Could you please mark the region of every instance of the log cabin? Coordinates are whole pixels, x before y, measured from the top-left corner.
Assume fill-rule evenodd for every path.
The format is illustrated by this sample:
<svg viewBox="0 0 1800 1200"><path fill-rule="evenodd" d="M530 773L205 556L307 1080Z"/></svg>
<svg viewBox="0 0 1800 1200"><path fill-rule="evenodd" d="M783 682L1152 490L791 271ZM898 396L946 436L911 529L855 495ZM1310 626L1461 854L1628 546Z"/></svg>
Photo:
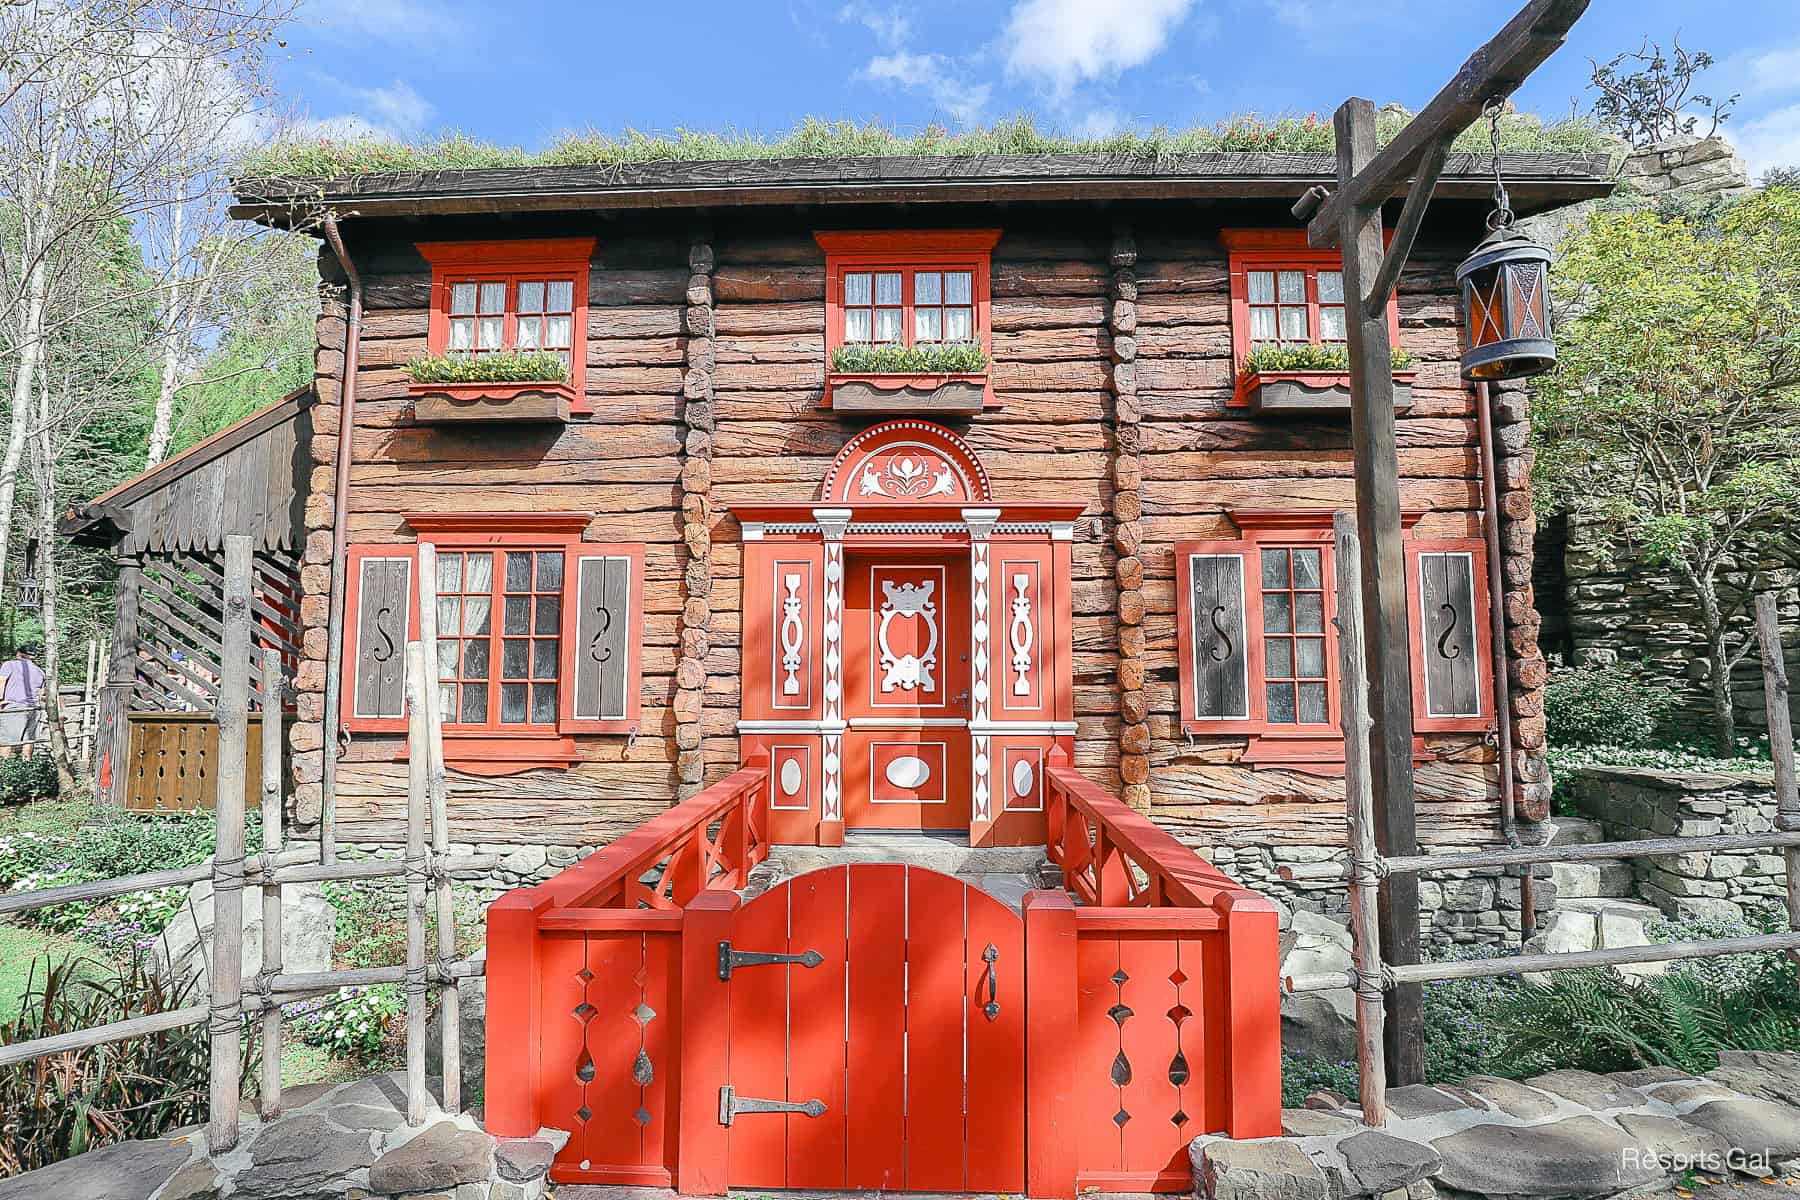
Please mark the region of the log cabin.
<svg viewBox="0 0 1800 1200"><path fill-rule="evenodd" d="M1309 247L1289 208L1334 171L1329 155L1223 154L1151 159L1076 154L1000 158L871 158L471 170L243 184L239 215L324 232L323 295L299 503L294 714L287 731L295 823L332 843L369 850L402 838L408 769L401 646L418 635L421 583L433 594L452 839L515 853L510 892L490 909L488 1025L517 1030L530 1055L489 1054L489 1128L577 1127L555 1178L613 1183L1011 1191L1186 1189L1185 1140L1198 1132L1275 1133L1267 979L1275 965L1272 895L1312 909L1340 906L1344 814L1330 521L1353 497L1340 259ZM1525 393L1494 387L1486 427L1457 366L1463 338L1455 265L1484 232L1488 163L1459 155L1450 162L1391 301L1419 836L1426 848L1499 844L1504 820L1548 817ZM933 921L945 911L972 1017L852 1003L830 1044L855 1048L885 1021L951 1022L964 1038L955 1129L900 1128L845 1094L845 1071L763 1062L704 1015L797 1011L805 987L844 988L815 950ZM875 832L931 833L970 847L1048 846L1081 908L1026 902L1022 935L979 896L855 866L805 875L744 905L706 888L741 884L773 845L839 846ZM1517 878L1428 884L1420 923L1438 941L1500 940L1522 923ZM1521 215L1607 194L1606 162L1567 154L1507 154L1501 164ZM1034 1009L1029 1031L999 983L1022 938ZM596 1072L596 999L631 1070ZM1017 1116L977 1131L977 1081L999 1079L992 1104ZM909 942L886 950L897 978L931 976ZM1153 935L1127 908L1192 908ZM749 1133L774 1110L796 1143ZM729 1078L708 1064L728 1037L738 1049Z"/></svg>

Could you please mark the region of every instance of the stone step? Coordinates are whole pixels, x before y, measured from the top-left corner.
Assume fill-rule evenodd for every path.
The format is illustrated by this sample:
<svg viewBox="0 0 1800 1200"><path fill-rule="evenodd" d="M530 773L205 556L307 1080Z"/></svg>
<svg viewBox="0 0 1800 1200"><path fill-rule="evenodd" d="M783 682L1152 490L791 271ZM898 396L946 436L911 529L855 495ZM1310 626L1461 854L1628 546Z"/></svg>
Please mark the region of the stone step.
<svg viewBox="0 0 1800 1200"><path fill-rule="evenodd" d="M1602 826L1599 822L1583 818L1559 816L1553 818L1555 831L1548 843L1553 846L1581 845L1598 843L1607 840Z"/></svg>
<svg viewBox="0 0 1800 1200"><path fill-rule="evenodd" d="M1616 898L1632 897L1634 893L1634 872L1628 860L1606 859L1581 862L1551 864L1550 873L1559 899Z"/></svg>
<svg viewBox="0 0 1800 1200"><path fill-rule="evenodd" d="M788 877L828 867L858 863L902 863L948 874L964 876L1033 873L1047 860L1043 845L1007 847L969 847L966 834L939 836L927 833L877 833L847 833L843 847L780 845L770 847L770 860L779 862Z"/></svg>

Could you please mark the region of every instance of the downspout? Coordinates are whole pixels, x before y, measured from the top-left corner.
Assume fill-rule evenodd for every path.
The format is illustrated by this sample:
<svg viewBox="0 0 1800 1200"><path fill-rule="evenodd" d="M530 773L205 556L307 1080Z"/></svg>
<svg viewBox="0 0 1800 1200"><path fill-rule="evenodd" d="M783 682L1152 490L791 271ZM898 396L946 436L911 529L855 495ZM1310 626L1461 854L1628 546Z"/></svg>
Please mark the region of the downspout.
<svg viewBox="0 0 1800 1200"><path fill-rule="evenodd" d="M335 793L340 742L339 716L341 709L343 627L346 608L346 555L348 490L353 450L358 356L363 310L363 286L359 273L342 240L336 213L327 211L324 220L324 235L348 280L349 303L341 382L333 505L332 551L323 724L324 729L320 837L322 862L335 861Z"/></svg>
<svg viewBox="0 0 1800 1200"><path fill-rule="evenodd" d="M1514 755L1511 722L1510 690L1504 606L1505 596L1501 562L1499 513L1491 399L1488 384L1478 383L1476 391L1484 533L1486 547L1491 645L1493 649L1493 701L1496 720L1499 772L1501 830L1509 849L1520 846L1516 817L1514 789ZM1535 933L1534 882L1531 866L1520 867L1521 939L1529 939Z"/></svg>

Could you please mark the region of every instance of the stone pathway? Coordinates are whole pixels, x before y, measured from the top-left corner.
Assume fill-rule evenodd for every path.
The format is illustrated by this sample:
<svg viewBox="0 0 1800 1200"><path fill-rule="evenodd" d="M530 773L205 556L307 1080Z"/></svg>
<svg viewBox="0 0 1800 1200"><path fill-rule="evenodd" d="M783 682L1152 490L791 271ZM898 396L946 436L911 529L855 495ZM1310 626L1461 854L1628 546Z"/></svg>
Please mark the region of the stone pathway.
<svg viewBox="0 0 1800 1200"><path fill-rule="evenodd" d="M1283 1111L1284 1137L1236 1142L1217 1137L1197 1138L1190 1151L1201 1193L1209 1200L1338 1200L1364 1196L1418 1200L1442 1193L1516 1197L1594 1197L1664 1191L1696 1169L1715 1177L1786 1178L1800 1162L1800 1054L1726 1052L1718 1068L1698 1078L1668 1068L1600 1075L1576 1070L1554 1071L1520 1082L1477 1075L1456 1086L1413 1085L1389 1091L1391 1119L1382 1131L1366 1129L1355 1108L1323 1092L1309 1099L1307 1108ZM1777 1181L1770 1193L1793 1197L1798 1193ZM1716 1200L1758 1192L1713 1190Z"/></svg>

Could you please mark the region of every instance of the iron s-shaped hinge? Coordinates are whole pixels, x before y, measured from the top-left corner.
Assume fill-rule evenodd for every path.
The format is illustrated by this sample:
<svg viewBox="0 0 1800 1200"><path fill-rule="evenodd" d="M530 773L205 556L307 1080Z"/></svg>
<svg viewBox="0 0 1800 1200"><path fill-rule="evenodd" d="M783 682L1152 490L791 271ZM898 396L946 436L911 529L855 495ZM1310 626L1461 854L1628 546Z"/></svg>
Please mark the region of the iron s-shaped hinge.
<svg viewBox="0 0 1800 1200"><path fill-rule="evenodd" d="M719 1090L719 1124L730 1127L739 1113L798 1113L813 1118L821 1117L827 1110L827 1106L816 1098L801 1102L793 1102L736 1096L733 1086L726 1085Z"/></svg>
<svg viewBox="0 0 1800 1200"><path fill-rule="evenodd" d="M808 950L801 954L734 951L729 941L719 941L718 946L718 978L723 981L729 981L735 968L750 966L795 963L810 969L820 965L824 958L815 950Z"/></svg>

